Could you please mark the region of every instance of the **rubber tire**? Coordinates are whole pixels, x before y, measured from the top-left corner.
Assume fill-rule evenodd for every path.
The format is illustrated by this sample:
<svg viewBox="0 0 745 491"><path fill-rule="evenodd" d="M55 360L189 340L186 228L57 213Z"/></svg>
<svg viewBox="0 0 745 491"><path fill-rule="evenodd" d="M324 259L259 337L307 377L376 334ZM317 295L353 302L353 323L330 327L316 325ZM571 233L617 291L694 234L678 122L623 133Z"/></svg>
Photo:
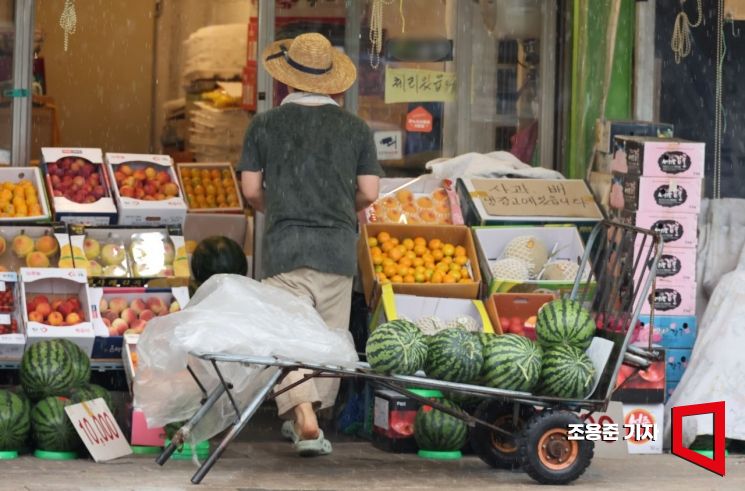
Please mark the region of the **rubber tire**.
<svg viewBox="0 0 745 491"><path fill-rule="evenodd" d="M519 457L519 451L517 447L514 452L506 453L494 447L492 440L493 431L478 425L472 429L469 440L472 448L482 461L494 468L512 470L520 468ZM490 400L481 402L473 416L487 422L494 422L501 416L506 415L513 416L514 404ZM521 405L520 409L519 418L525 422L534 414L533 407ZM511 422L508 431L514 431ZM519 426L517 430L519 432L521 428Z"/></svg>
<svg viewBox="0 0 745 491"><path fill-rule="evenodd" d="M582 420L573 413L566 411L558 411L544 410L533 417L524 428L519 438L518 447L520 465L527 474L536 481L542 484L562 485L567 484L579 478L590 464L594 453L594 442L585 440L576 441L579 447L577 456L574 463L568 468L558 471L547 468L540 460L538 454L538 444L542 436L549 430L558 428L567 429L569 424L583 424Z"/></svg>

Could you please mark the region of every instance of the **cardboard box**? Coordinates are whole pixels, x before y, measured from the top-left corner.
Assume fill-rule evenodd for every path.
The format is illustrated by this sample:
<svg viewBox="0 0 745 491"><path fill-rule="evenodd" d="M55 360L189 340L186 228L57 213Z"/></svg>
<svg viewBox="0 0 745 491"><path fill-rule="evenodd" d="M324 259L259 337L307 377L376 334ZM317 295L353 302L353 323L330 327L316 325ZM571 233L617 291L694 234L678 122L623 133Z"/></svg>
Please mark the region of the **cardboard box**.
<svg viewBox="0 0 745 491"><path fill-rule="evenodd" d="M704 178L705 144L700 142L694 142L678 139L636 136L615 136L615 150L612 165L612 171L623 174L668 178Z"/></svg>
<svg viewBox="0 0 745 491"><path fill-rule="evenodd" d="M645 426L651 430L654 429L654 439L646 439L638 440L634 438L636 430L634 429L626 430L634 432L632 437L626 440L629 454L661 454L663 450L663 441L665 406L661 403L656 404L624 404L623 408L624 412L624 425L631 425L633 428L638 426L640 431L644 431Z"/></svg>
<svg viewBox="0 0 745 491"><path fill-rule="evenodd" d="M17 272L23 267L43 267L48 264L48 267L64 267L69 268L73 267L69 238L66 225L59 223L53 223L46 225L35 224L15 225L0 225L0 237L4 238L7 251L0 256L0 265L7 270ZM52 236L56 240L58 248L56 252L46 250L39 251L37 247L39 239L45 236ZM24 248L23 252L19 251L13 251L13 242L16 237L26 235L31 240L25 244L19 244L19 248ZM43 252L40 256L38 252ZM33 252L33 256L29 257Z"/></svg>
<svg viewBox="0 0 745 491"><path fill-rule="evenodd" d="M673 138L674 127L673 124L642 121L628 121L606 120L604 121L598 121L595 128L596 132L596 150L605 153L613 153L615 137L619 135L636 136L651 136L665 138Z"/></svg>
<svg viewBox="0 0 745 491"><path fill-rule="evenodd" d="M445 298L425 297L394 293L392 284L382 285L382 293L380 301L373 313L370 323L371 328L386 322L398 319L407 319L413 322L425 317L436 317L446 324L462 316L468 316L475 320L480 326L482 332L494 332L493 325L484 305L480 300L470 300L455 298Z"/></svg>
<svg viewBox="0 0 745 491"><path fill-rule="evenodd" d="M248 218L243 214L219 214L197 213L189 213L186 217L183 232L184 239L187 241L192 241L196 244L209 237L214 236L225 236L235 241L241 246L245 246L248 228ZM251 251L246 250L248 256Z"/></svg>
<svg viewBox="0 0 745 491"><path fill-rule="evenodd" d="M18 183L25 180L31 182L36 192L37 199L41 209L39 214L30 215L25 217L12 216L6 217L0 217L0 223L8 222L19 223L30 223L47 222L51 220L52 214L47 197L45 182L38 167L2 167L0 170L0 182Z"/></svg>
<svg viewBox="0 0 745 491"><path fill-rule="evenodd" d="M664 402L665 393L666 363L663 356L663 360L653 362L649 368L645 370L638 369L629 365L623 364L620 369L616 381L616 389L613 393L612 398L615 401L619 401L625 404L639 404L660 403ZM657 350L664 351L657 347Z"/></svg>
<svg viewBox="0 0 745 491"><path fill-rule="evenodd" d="M10 327L14 321L16 324L17 332L8 332L0 331L0 359L5 360L19 360L23 357L26 341L25 331L21 313L20 287L17 274L13 272L2 272L0 275L0 292L4 292L11 291L13 299L13 307L6 309L0 309L0 325Z"/></svg>
<svg viewBox="0 0 745 491"><path fill-rule="evenodd" d="M186 197L186 204L190 213L227 213L244 214L244 206L242 193L235 171L230 163L224 162L218 163L183 163L177 164L177 172L180 185ZM193 203L189 202L189 196L190 182L185 180L187 171L190 172L194 170L211 170L216 169L220 171L222 175L228 176L232 180L232 184L236 197L236 205L221 208L219 207L198 207Z"/></svg>
<svg viewBox="0 0 745 491"><path fill-rule="evenodd" d="M676 380L675 381L671 380L667 380L666 383L666 397L665 402L667 402L672 396L680 381Z"/></svg>
<svg viewBox="0 0 745 491"><path fill-rule="evenodd" d="M663 251L657 266L656 286L657 290L664 289L673 289L690 294L690 288L685 287L696 284L696 249L679 249L663 247ZM637 273L637 278L642 272L644 275L644 281L646 281L648 274L648 270L640 270Z"/></svg>
<svg viewBox="0 0 745 491"><path fill-rule="evenodd" d="M68 227L76 267L86 269L92 286L134 286L167 287L188 285L190 274L189 260L181 227L176 225L161 227L149 227L106 226L102 227L76 225ZM111 243L122 259L115 263L105 257L106 253L104 247ZM86 240L95 240L98 245L89 242L88 251L86 257Z"/></svg>
<svg viewBox="0 0 745 491"><path fill-rule="evenodd" d="M390 390L376 390L374 394L373 425L372 442L375 447L388 452L405 453L415 453L418 449L414 434L414 421L420 404L416 401Z"/></svg>
<svg viewBox="0 0 745 491"><path fill-rule="evenodd" d="M42 340L60 338L67 339L76 344L90 357L92 351L94 338L94 330L90 321L91 317L86 272L81 269L56 269L22 268L20 273L21 283L21 292L23 319L26 325L28 345ZM79 299L81 309L85 317L81 323L68 326L52 326L39 322L29 321L29 315L27 311L27 303L34 295L45 295L52 301L57 298L64 298L73 296Z"/></svg>
<svg viewBox="0 0 745 491"><path fill-rule="evenodd" d="M572 224L577 226L584 239L591 233L593 227L604 218L603 214L587 184L581 180L502 179L458 179L457 190L465 223L472 226L509 225L513 226L520 225Z"/></svg>
<svg viewBox="0 0 745 491"><path fill-rule="evenodd" d="M367 224L362 227L358 245L358 258L360 273L366 299L368 305L372 305L374 300L380 293L380 285L374 273L374 268L368 244L368 238L375 236L384 231L400 240L407 238L422 237L428 241L434 239L439 239L446 243L464 246L469 261L468 265L472 271L473 283L439 284L416 283L412 284L393 284L394 293L431 297L476 299L479 295L481 278L476 251L470 229L464 226L431 225Z"/></svg>
<svg viewBox="0 0 745 491"><path fill-rule="evenodd" d="M694 214L666 213L651 213L627 211L623 210L613 216L614 221L644 229L654 231L659 233L665 244L665 251L669 248L689 248L696 249L698 240L697 239L698 217Z"/></svg>
<svg viewBox="0 0 745 491"><path fill-rule="evenodd" d="M655 291L654 306L656 315L669 316L681 316L686 317L695 316L696 300L696 282L690 283L679 284L673 283L662 285L658 285ZM648 301L642 302L642 308L641 313L644 315L649 315L651 310L651 292Z"/></svg>
<svg viewBox="0 0 745 491"><path fill-rule="evenodd" d="M642 213L660 213L697 214L700 209L700 203L702 196L702 179L686 179L632 176L614 173L609 203L612 208Z"/></svg>
<svg viewBox="0 0 745 491"><path fill-rule="evenodd" d="M169 308L174 301L178 302L180 308L184 308L189 300L189 292L188 287L178 287L166 289L136 287L124 288L109 288L91 287L89 291L90 302L92 315L91 319L96 337L94 343L92 358L101 358L105 359L121 357L124 333L116 335L111 333L103 318L103 313L100 309L101 301L105 300L108 304L113 299L124 299L129 306L133 300L140 299L144 301L156 297L161 299Z"/></svg>
<svg viewBox="0 0 745 491"><path fill-rule="evenodd" d="M492 324L495 333L500 334L513 332L505 328L513 326L504 326L503 320L507 318L511 322L513 318L519 318L522 320L521 329L526 337L536 340L535 327L530 328L524 326L525 321L533 316L537 316L538 312L542 306L554 300L557 296L548 294L530 294L494 293L485 302L486 309Z"/></svg>
<svg viewBox="0 0 745 491"><path fill-rule="evenodd" d="M697 334L697 320L695 316L686 317L654 316L654 329L652 335L652 343L669 348L692 348L696 340ZM649 330L650 316L644 315L639 318L641 326L637 328L637 332L632 339L632 343L640 345L647 345L649 338Z"/></svg>
<svg viewBox="0 0 745 491"><path fill-rule="evenodd" d="M686 369L691 360L692 348L671 348L666 350L666 376L670 381L681 380Z"/></svg>
<svg viewBox="0 0 745 491"><path fill-rule="evenodd" d="M540 290L546 290L560 292L570 291L574 284L574 280L565 281L530 280L522 282L508 279L493 278L489 262L500 259L506 246L512 239L522 236L529 235L534 236L543 241L550 253L556 251L551 260L566 260L580 262L584 254L584 247L577 228L573 226L556 226L534 227L521 226L509 227L478 227L473 229L474 238L479 258L479 263L486 288L487 295L499 292L525 293Z"/></svg>
<svg viewBox="0 0 745 491"><path fill-rule="evenodd" d="M381 180L381 187L380 196L376 202L362 213L363 223L394 223L417 224L451 224L460 225L464 223L453 181L440 179L430 176L422 176L415 179L385 178Z"/></svg>
<svg viewBox="0 0 745 491"><path fill-rule="evenodd" d="M54 212L54 220L70 224L97 225L106 225L115 223L117 218L117 211L108 178L103 162L103 155L101 149L87 148L42 148L42 171L45 175L47 188ZM101 184L105 189L105 196L93 203L78 203L61 196L55 196L51 179L48 172L49 164L55 163L62 159L71 157L82 159L100 167L100 173Z"/></svg>
<svg viewBox="0 0 745 491"><path fill-rule="evenodd" d="M107 153L105 159L114 196L119 210L118 225L138 226L177 225L183 226L187 208L184 198L183 190L179 187L178 195L168 199L157 201L148 201L131 197L122 196L115 178L115 172L122 164L128 164L134 171L151 167L167 173L171 182L178 186L179 182L171 158L166 155L117 154Z"/></svg>

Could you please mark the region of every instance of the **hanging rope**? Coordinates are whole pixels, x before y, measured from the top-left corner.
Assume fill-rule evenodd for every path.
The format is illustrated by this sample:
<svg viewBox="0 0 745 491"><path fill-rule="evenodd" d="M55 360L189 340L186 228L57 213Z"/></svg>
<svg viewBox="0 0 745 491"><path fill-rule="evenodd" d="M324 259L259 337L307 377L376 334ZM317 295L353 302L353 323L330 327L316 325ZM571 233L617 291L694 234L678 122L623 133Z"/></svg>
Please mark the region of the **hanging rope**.
<svg viewBox="0 0 745 491"><path fill-rule="evenodd" d="M76 32L77 18L74 0L65 0L65 4L60 19L59 24L64 33L64 51L67 52L69 43L69 36Z"/></svg>
<svg viewBox="0 0 745 491"><path fill-rule="evenodd" d="M372 0L370 20L370 27L369 38L371 46L370 51L370 64L373 69L378 69L380 62L380 55L382 51L383 35L383 11L385 6L392 5L395 0ZM401 32L405 33L405 20L403 8L403 0L399 0L399 13L401 21Z"/></svg>
<svg viewBox="0 0 745 491"><path fill-rule="evenodd" d="M702 0L697 0L697 7L698 19L695 24L691 24L688 16L684 9L685 0L680 0L681 4L681 10L675 20L671 42L671 47L674 53L676 64L679 64L683 59L690 55L692 46L691 37L691 28L697 28L701 23L703 18L702 9Z"/></svg>

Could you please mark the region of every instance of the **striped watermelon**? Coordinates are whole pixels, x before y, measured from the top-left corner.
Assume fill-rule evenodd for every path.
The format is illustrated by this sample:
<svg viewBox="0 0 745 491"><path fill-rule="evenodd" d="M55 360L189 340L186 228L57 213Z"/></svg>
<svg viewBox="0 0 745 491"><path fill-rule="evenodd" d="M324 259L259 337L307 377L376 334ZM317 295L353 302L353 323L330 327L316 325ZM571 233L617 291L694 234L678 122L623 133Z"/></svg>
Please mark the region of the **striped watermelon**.
<svg viewBox="0 0 745 491"><path fill-rule="evenodd" d="M539 310L536 323L536 336L539 343L544 347L566 344L579 348L584 351L590 345L596 329L596 325L588 311L583 308L579 302L566 299L559 299L546 304Z"/></svg>
<svg viewBox="0 0 745 491"><path fill-rule="evenodd" d="M75 429L66 414L64 408L72 403L69 399L62 397L47 397L38 402L31 411L32 433L37 449L56 452L67 452L76 450L81 442Z"/></svg>
<svg viewBox="0 0 745 491"><path fill-rule="evenodd" d="M65 339L58 339L57 342L60 343L67 352L71 359L73 372L72 386L77 387L87 383L90 381L91 372L90 367L90 359L86 353L78 346L70 341Z"/></svg>
<svg viewBox="0 0 745 491"><path fill-rule="evenodd" d="M7 390L0 390L0 451L7 450L19 450L25 445L30 429L30 412L27 403L19 396Z"/></svg>
<svg viewBox="0 0 745 491"><path fill-rule="evenodd" d="M484 347L484 361L482 371L483 383L490 387L509 390L524 391L530 391L538 381L541 373L542 357L542 350L539 345L525 337L514 334L506 334L492 337Z"/></svg>
<svg viewBox="0 0 745 491"><path fill-rule="evenodd" d="M20 369L20 381L25 392L33 402L54 395L66 395L73 386L75 373L73 369L73 363L67 350L59 340L47 340L32 344L27 348L23 356Z"/></svg>
<svg viewBox="0 0 745 491"><path fill-rule="evenodd" d="M462 420L441 411L435 409L430 406L421 406L417 413L414 424L414 434L417 444L421 450L438 451L457 451L463 447L467 438L467 426ZM439 400L443 406L454 409L458 409L457 405L447 400Z"/></svg>
<svg viewBox="0 0 745 491"><path fill-rule="evenodd" d="M450 328L438 333L429 340L429 350L425 366L425 371L429 377L447 381L467 383L476 381L481 371L483 361L482 346L479 336L457 328Z"/></svg>
<svg viewBox="0 0 745 491"><path fill-rule="evenodd" d="M574 399L581 399L587 397L595 378L595 369L590 359L583 350L567 345L557 345L545 350L543 356L543 364L538 391L541 395L552 396Z"/></svg>
<svg viewBox="0 0 745 491"><path fill-rule="evenodd" d="M427 344L423 335L413 323L401 320L397 320L377 326L368 339L366 349L367 360L375 372L388 374L411 375L423 368L427 354Z"/></svg>
<svg viewBox="0 0 745 491"><path fill-rule="evenodd" d="M86 384L73 389L70 393L70 398L73 403L78 403L93 400L99 398L103 398L109 409L113 411L113 404L110 392L98 385L92 384Z"/></svg>

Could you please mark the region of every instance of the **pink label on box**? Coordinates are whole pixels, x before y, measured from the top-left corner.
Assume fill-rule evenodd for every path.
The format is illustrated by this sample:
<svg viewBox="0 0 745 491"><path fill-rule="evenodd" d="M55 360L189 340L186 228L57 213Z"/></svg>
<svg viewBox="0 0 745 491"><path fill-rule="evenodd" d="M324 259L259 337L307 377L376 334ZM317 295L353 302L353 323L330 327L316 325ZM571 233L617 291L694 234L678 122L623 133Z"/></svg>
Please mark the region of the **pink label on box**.
<svg viewBox="0 0 745 491"><path fill-rule="evenodd" d="M613 208L646 213L698 214L700 207L702 181L698 179L652 178L614 174L611 195L610 204Z"/></svg>
<svg viewBox="0 0 745 491"><path fill-rule="evenodd" d="M611 171L653 177L703 178L704 174L705 143L643 137L628 137L618 136L617 141L620 145L620 149L615 152Z"/></svg>
<svg viewBox="0 0 745 491"><path fill-rule="evenodd" d="M664 284L658 283L656 288L654 301L655 309L655 315L674 316L694 316L696 304L696 284ZM650 300L652 296L650 292L649 300L642 303L642 315L649 315L651 311L651 305Z"/></svg>

